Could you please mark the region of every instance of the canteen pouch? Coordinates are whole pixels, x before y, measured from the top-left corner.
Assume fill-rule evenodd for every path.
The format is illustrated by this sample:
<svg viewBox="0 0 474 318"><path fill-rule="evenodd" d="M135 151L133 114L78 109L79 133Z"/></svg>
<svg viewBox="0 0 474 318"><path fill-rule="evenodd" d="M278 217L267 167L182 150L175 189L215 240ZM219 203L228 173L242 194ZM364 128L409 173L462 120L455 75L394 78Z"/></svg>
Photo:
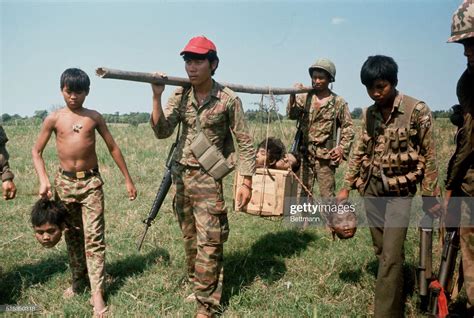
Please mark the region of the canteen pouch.
<svg viewBox="0 0 474 318"><path fill-rule="evenodd" d="M234 166L226 160L222 154L215 145L211 143L207 137L203 132L199 132L193 142L191 143L190 148L192 152L196 158L203 169L216 180L219 180L225 176L233 170Z"/></svg>

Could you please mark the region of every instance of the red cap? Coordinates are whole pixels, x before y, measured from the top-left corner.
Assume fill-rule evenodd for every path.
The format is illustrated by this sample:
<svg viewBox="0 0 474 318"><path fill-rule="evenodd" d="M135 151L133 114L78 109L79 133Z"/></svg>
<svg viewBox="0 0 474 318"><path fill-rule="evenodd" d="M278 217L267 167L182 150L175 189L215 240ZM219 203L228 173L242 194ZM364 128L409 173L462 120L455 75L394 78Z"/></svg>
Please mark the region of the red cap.
<svg viewBox="0 0 474 318"><path fill-rule="evenodd" d="M192 38L181 52L180 55L182 55L187 52L191 53L202 54L206 54L210 51L214 51L217 52L216 46L215 46L213 42L208 39L204 36L198 36Z"/></svg>

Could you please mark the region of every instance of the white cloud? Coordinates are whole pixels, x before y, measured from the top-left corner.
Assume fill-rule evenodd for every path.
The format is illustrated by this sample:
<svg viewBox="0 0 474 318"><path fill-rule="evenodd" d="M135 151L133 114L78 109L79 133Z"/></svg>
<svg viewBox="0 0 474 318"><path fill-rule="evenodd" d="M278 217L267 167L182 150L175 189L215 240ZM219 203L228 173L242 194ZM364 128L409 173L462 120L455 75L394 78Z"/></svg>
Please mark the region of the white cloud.
<svg viewBox="0 0 474 318"><path fill-rule="evenodd" d="M342 24L346 22L346 19L341 17L333 17L331 20L331 24L336 25Z"/></svg>

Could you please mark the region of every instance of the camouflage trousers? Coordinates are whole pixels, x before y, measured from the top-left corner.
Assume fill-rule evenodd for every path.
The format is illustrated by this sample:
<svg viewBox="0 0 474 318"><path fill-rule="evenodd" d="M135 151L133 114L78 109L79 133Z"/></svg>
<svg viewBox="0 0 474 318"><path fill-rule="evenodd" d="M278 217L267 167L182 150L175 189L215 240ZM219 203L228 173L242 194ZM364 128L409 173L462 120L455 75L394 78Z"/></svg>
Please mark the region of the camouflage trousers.
<svg viewBox="0 0 474 318"><path fill-rule="evenodd" d="M205 314L214 314L219 308L223 285L223 243L228 240L229 228L226 208L223 195L222 181L216 181L210 176L198 168L191 168L176 164L173 168L173 182L176 187L176 194L174 200L174 209L183 235L188 277L193 286L198 306L198 312Z"/></svg>
<svg viewBox="0 0 474 318"><path fill-rule="evenodd" d="M318 183L319 192L319 196L323 198L331 198L335 196L335 167L329 165L330 160L317 158L310 158L312 159L303 158L302 163L300 169L299 176L306 188L307 188L313 193L313 189L316 179ZM300 186L298 190L298 197L306 197L308 196L305 190Z"/></svg>
<svg viewBox="0 0 474 318"><path fill-rule="evenodd" d="M474 312L474 203L474 197L466 197L466 200L463 200L461 207L461 222L462 226L460 228L460 245L462 261L462 267L464 278L464 284L468 300L467 307Z"/></svg>
<svg viewBox="0 0 474 318"><path fill-rule="evenodd" d="M73 179L58 173L55 178L54 184L55 188L55 194L66 206L68 210L68 215L66 219L68 229L65 233L65 239L67 246L70 267L72 272L73 286L79 286L89 279L92 293L99 292L104 293L105 262L104 217L104 196L102 188L103 182L99 174L83 179Z"/></svg>

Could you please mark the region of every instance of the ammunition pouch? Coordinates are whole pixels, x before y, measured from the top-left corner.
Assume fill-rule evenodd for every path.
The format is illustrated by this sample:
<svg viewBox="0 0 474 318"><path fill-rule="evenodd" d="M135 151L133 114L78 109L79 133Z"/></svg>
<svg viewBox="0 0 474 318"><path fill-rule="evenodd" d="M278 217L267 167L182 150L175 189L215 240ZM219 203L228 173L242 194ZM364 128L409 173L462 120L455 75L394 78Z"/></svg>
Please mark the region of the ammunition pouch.
<svg viewBox="0 0 474 318"><path fill-rule="evenodd" d="M226 159L223 155L212 142L208 138L201 130L189 147L203 169L216 180L220 180L228 174L234 169L234 165Z"/></svg>
<svg viewBox="0 0 474 318"><path fill-rule="evenodd" d="M385 136L386 143L386 152L381 158L381 174L384 181L384 190L393 195L405 196L416 191L416 184L421 180L424 168L424 159L418 155L416 151L409 146L409 131L405 126L393 129L387 129Z"/></svg>

